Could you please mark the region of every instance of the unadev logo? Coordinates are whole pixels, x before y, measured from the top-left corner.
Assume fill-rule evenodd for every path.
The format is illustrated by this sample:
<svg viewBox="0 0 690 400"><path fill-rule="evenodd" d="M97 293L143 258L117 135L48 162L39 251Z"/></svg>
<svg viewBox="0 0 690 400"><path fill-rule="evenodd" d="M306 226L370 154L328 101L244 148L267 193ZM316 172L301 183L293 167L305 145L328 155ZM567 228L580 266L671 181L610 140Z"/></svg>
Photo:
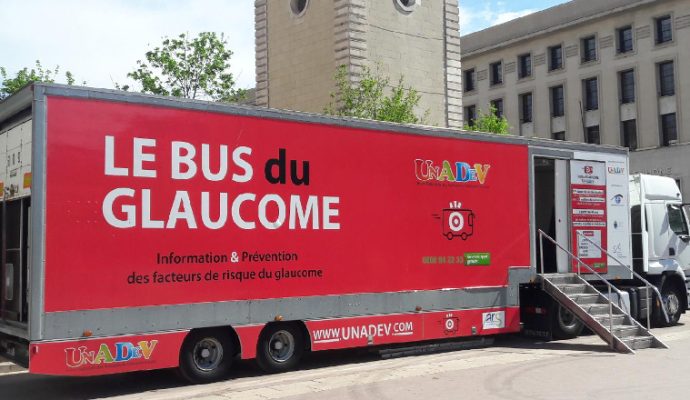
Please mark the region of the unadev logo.
<svg viewBox="0 0 690 400"><path fill-rule="evenodd" d="M66 363L69 368L78 368L87 365L93 365L108 364L126 362L139 359L149 360L159 340L153 340L149 341L141 341L135 344L128 342L116 342L113 349L104 343L99 346L98 351L94 350L90 350L85 346L81 346L77 348L66 348Z"/></svg>
<svg viewBox="0 0 690 400"><path fill-rule="evenodd" d="M439 166L433 161L429 160L415 159L415 172L417 180L425 182L429 181L452 182L460 183L477 182L484 185L491 165L487 164L482 164L476 163L472 165L466 162L457 162L451 163L445 159Z"/></svg>

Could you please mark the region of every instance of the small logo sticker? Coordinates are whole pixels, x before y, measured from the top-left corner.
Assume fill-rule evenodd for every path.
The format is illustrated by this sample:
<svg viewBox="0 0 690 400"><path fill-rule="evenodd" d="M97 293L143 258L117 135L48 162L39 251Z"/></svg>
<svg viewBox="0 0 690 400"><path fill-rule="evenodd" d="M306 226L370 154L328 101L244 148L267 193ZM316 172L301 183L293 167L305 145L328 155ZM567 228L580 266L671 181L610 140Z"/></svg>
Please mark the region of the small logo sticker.
<svg viewBox="0 0 690 400"><path fill-rule="evenodd" d="M495 312L491 312L483 313L483 328L484 330L505 328L505 311L497 311Z"/></svg>

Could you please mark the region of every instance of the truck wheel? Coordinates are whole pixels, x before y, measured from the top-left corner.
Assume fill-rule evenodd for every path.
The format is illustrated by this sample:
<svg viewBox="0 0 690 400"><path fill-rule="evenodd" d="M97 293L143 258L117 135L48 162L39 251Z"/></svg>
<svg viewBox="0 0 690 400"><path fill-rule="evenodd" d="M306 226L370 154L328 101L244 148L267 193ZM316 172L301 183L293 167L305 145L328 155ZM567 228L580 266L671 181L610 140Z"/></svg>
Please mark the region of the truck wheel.
<svg viewBox="0 0 690 400"><path fill-rule="evenodd" d="M205 383L217 381L226 378L229 374L234 352L230 336L220 330L204 330L191 332L183 343L180 355L180 362L179 371L181 376L186 380L192 383Z"/></svg>
<svg viewBox="0 0 690 400"><path fill-rule="evenodd" d="M571 339L580 335L583 329L584 325L576 316L556 302L554 302L551 308L552 309L551 316L551 330L555 339Z"/></svg>
<svg viewBox="0 0 690 400"><path fill-rule="evenodd" d="M666 327L676 325L680 318L682 311L681 303L682 295L676 285L668 281L662 286L661 293L662 300L660 304L665 308L669 318L669 322L666 322L663 314L658 306L656 301L653 310L655 320L657 325L661 327Z"/></svg>
<svg viewBox="0 0 690 400"><path fill-rule="evenodd" d="M259 340L257 352L257 363L262 370L269 373L274 373L287 371L296 367L304 351L304 339L301 331L297 326L289 324L273 324L266 327L262 333Z"/></svg>

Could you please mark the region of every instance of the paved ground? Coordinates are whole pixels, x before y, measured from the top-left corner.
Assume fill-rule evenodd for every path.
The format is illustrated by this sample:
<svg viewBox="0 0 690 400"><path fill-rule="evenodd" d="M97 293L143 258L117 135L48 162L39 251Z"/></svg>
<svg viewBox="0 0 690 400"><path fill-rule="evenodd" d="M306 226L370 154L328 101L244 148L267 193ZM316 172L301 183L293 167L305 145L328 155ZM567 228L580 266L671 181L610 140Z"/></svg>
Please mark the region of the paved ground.
<svg viewBox="0 0 690 400"><path fill-rule="evenodd" d="M391 399L400 400L425 398L432 399L587 399L686 398L689 385L687 371L690 358L690 324L664 329L654 331L672 350L641 350L634 356L611 353L597 337L591 336L568 341L545 343L519 337L500 337L494 346L487 348L384 360L375 355L355 351L311 355L299 371L276 375L262 375L249 363L241 364L234 378L228 381L209 385L183 386L169 370L92 378L62 378L35 376L19 373L0 375L0 399L94 399L98 398L162 400L189 399L203 400L252 399Z"/></svg>

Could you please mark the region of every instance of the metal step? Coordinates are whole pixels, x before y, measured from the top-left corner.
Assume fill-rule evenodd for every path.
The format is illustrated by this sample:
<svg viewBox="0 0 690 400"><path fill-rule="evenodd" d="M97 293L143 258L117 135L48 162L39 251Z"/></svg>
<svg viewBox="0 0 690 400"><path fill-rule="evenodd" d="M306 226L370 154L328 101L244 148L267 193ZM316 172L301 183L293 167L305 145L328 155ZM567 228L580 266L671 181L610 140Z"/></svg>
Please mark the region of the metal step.
<svg viewBox="0 0 690 400"><path fill-rule="evenodd" d="M580 284L558 284L560 285L556 285L560 291L561 291L566 294L570 295L571 294L580 294L591 293L593 292L588 292L588 289L586 285Z"/></svg>
<svg viewBox="0 0 690 400"><path fill-rule="evenodd" d="M637 326L633 325L614 325L612 330L614 335L622 339L636 336L644 333Z"/></svg>
<svg viewBox="0 0 690 400"><path fill-rule="evenodd" d="M580 305L591 304L595 304L601 302L601 295L597 293L585 293L581 294L574 294L567 296Z"/></svg>
<svg viewBox="0 0 690 400"><path fill-rule="evenodd" d="M595 320L605 327L611 325L621 325L626 322L626 315L613 315L613 316L612 320L607 313L606 315L595 316ZM611 323L609 322L611 319Z"/></svg>
<svg viewBox="0 0 690 400"><path fill-rule="evenodd" d="M650 348L658 346L654 346L654 336L632 336L634 337L629 337L622 339L623 343L624 343L633 350Z"/></svg>
<svg viewBox="0 0 690 400"><path fill-rule="evenodd" d="M634 353L636 349L653 348L668 348L667 346L636 321L628 314L596 289L580 276L574 274L540 274L539 278L545 291L549 294L560 304L576 316L591 330L617 351L625 353Z"/></svg>

